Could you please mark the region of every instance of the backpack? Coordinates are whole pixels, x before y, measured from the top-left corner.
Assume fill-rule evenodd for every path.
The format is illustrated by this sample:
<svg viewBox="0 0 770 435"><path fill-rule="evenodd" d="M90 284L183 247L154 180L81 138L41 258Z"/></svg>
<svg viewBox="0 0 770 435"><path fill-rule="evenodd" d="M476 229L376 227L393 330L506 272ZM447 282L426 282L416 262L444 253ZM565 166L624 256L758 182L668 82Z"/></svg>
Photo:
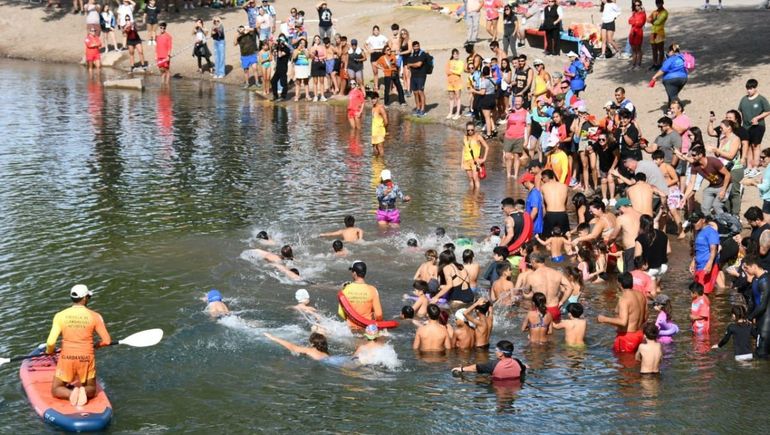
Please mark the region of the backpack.
<svg viewBox="0 0 770 435"><path fill-rule="evenodd" d="M741 233L742 227L739 219L735 216L727 213L720 213L714 216L714 221L716 222L720 239L729 238Z"/></svg>
<svg viewBox="0 0 770 435"><path fill-rule="evenodd" d="M694 56L691 52L684 52L683 51L682 56L684 62L684 66L688 73L693 71L696 67L696 60Z"/></svg>
<svg viewBox="0 0 770 435"><path fill-rule="evenodd" d="M434 60L433 56L426 52L425 51L425 56L427 65L426 72L428 75L432 74L434 69Z"/></svg>

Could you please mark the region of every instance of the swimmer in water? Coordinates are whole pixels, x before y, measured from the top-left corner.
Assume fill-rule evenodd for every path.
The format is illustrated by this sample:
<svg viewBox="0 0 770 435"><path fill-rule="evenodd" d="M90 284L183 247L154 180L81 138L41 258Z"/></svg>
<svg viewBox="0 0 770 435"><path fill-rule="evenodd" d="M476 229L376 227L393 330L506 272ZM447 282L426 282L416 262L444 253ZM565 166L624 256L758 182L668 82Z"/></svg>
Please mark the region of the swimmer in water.
<svg viewBox="0 0 770 435"><path fill-rule="evenodd" d="M557 324L553 324L553 329L563 329L565 332L565 344L570 347L585 347L584 339L586 331L587 323L585 319L581 319L584 309L580 303L569 303L567 307L568 318Z"/></svg>
<svg viewBox="0 0 770 435"><path fill-rule="evenodd" d="M412 248L418 248L418 243L416 239L412 238L411 238L407 240L407 247Z"/></svg>
<svg viewBox="0 0 770 435"><path fill-rule="evenodd" d="M217 318L229 315L230 313L229 309L222 301L222 296L220 292L216 289L212 289L207 293L206 297L207 305L206 310L212 318Z"/></svg>
<svg viewBox="0 0 770 435"><path fill-rule="evenodd" d="M474 329L475 325L469 321L465 316L467 309L463 308L455 311L455 320L456 328L453 335L452 344L452 348L463 350L473 349L475 346L475 333Z"/></svg>
<svg viewBox="0 0 770 435"><path fill-rule="evenodd" d="M256 241L262 245L269 246L273 246L277 243L274 240L270 239L266 231L260 231L256 236Z"/></svg>
<svg viewBox="0 0 770 435"><path fill-rule="evenodd" d="M416 298L416 300L412 306L415 314L419 318L425 318L427 314L428 305L430 305L430 302L426 294L428 291L428 283L424 281L420 280L415 280L413 283L413 294Z"/></svg>
<svg viewBox="0 0 770 435"><path fill-rule="evenodd" d="M329 357L328 344L326 337L322 334L313 331L309 337L310 347L300 346L274 336L268 333L264 333L265 337L275 342L284 347L293 353L305 355L315 360L322 360Z"/></svg>
<svg viewBox="0 0 770 435"><path fill-rule="evenodd" d="M484 298L480 298L470 305L464 313L466 319L474 324L475 340L475 347L478 349L485 349L489 348L489 340L494 322L492 304Z"/></svg>
<svg viewBox="0 0 770 435"><path fill-rule="evenodd" d="M485 241L493 246L498 246L500 242L501 238L500 236L501 232L501 228L499 226L495 225L490 228L490 232L489 234L485 239Z"/></svg>
<svg viewBox="0 0 770 435"><path fill-rule="evenodd" d="M301 313L309 315L313 317L318 320L320 320L320 316L317 312L316 308L310 305L310 297L308 291L305 289L300 289L295 292L295 299L297 302L297 304L288 308L293 309Z"/></svg>
<svg viewBox="0 0 770 435"><path fill-rule="evenodd" d="M641 362L640 374L660 374L660 364L662 360L662 345L657 342L659 328L653 323L646 323L644 327L645 342L639 345L635 355L636 360Z"/></svg>
<svg viewBox="0 0 770 435"><path fill-rule="evenodd" d="M514 285L511 280L512 274L512 267L510 263L505 261L497 265L496 264L497 269L498 279L493 284L490 290L490 302L508 306L512 305L514 301L514 294L513 296Z"/></svg>
<svg viewBox="0 0 770 435"><path fill-rule="evenodd" d="M364 337L367 341L359 346L354 353L354 358L358 358L360 363L366 364L369 356L371 353L383 347L385 343L379 339L382 335L377 325L375 324L369 324L364 331Z"/></svg>
<svg viewBox="0 0 770 435"><path fill-rule="evenodd" d="M341 237L344 242L352 242L363 241L364 231L355 226L355 219L351 214L344 217L344 228L333 232L321 233L319 237Z"/></svg>
<svg viewBox="0 0 770 435"><path fill-rule="evenodd" d="M341 240L336 240L332 242L332 247L334 254L335 257L347 257L349 253L349 252L346 248L345 249Z"/></svg>
<svg viewBox="0 0 770 435"><path fill-rule="evenodd" d="M451 341L446 327L439 322L439 318L441 311L439 307L435 304L431 304L427 307L428 317L428 322L417 330L414 339L412 348L417 351L424 352L443 352L451 348Z"/></svg>
<svg viewBox="0 0 770 435"><path fill-rule="evenodd" d="M289 261L294 260L293 251L290 245L284 245L281 249L279 254L275 254L264 250L258 249L253 249L249 251L254 254L254 255L268 263L281 263L285 261Z"/></svg>

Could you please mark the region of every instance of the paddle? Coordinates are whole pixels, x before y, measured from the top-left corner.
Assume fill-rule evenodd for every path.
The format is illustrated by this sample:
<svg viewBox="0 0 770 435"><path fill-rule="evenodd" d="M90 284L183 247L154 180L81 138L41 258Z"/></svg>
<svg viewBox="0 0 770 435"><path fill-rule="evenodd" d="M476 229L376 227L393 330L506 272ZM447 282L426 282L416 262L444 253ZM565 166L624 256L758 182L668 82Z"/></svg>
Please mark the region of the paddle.
<svg viewBox="0 0 770 435"><path fill-rule="evenodd" d="M160 342L163 336L163 330L158 328L138 332L116 342L112 342L109 346L118 345L126 345L132 347L147 347L152 346ZM10 362L20 361L31 358L44 356L44 354L40 354L38 355L30 355L18 356L10 358L0 358L0 366Z"/></svg>

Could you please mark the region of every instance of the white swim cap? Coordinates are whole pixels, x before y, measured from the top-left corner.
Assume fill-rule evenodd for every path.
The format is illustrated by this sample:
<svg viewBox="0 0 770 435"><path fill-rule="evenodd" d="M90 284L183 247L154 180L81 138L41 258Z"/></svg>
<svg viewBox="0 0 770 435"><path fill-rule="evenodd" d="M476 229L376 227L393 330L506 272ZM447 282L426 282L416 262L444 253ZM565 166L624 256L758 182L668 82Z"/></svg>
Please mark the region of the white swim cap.
<svg viewBox="0 0 770 435"><path fill-rule="evenodd" d="M392 174L391 176L391 171L387 169L385 169L381 171L380 177L382 181L384 181L391 180Z"/></svg>
<svg viewBox="0 0 770 435"><path fill-rule="evenodd" d="M475 327L475 325L469 321L467 319L465 316L466 308L461 308L455 312L455 318L458 320L464 321L466 323L471 327Z"/></svg>
<svg viewBox="0 0 770 435"><path fill-rule="evenodd" d="M308 291L305 289L300 289L295 292L295 297L296 301L301 303L302 302L309 301L310 297Z"/></svg>

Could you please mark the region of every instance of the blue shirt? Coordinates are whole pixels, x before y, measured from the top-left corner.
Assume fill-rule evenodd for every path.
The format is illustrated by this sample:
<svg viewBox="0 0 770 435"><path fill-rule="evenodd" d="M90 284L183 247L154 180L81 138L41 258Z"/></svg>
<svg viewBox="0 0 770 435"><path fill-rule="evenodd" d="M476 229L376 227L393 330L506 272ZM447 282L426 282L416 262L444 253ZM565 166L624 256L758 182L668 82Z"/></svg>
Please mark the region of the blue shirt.
<svg viewBox="0 0 770 435"><path fill-rule="evenodd" d="M570 86L571 90L576 91L582 91L585 87L584 74L585 76L585 69L583 64L581 60L577 59L571 63L568 69L568 73L576 75L570 79Z"/></svg>
<svg viewBox="0 0 770 435"><path fill-rule="evenodd" d="M247 14L248 22L249 27L253 29L256 28L256 18L258 14L258 11L256 7L246 7L245 10Z"/></svg>
<svg viewBox="0 0 770 435"><path fill-rule="evenodd" d="M698 233L695 240L695 267L696 271L704 270L710 256L710 247L717 244L717 250L720 243L718 232L714 228L709 225L705 225ZM712 265L718 261L718 253Z"/></svg>
<svg viewBox="0 0 770 435"><path fill-rule="evenodd" d="M662 64L661 69L664 73L662 79L665 80L680 78L687 78L688 74L684 64L684 59L682 55L677 54L667 58Z"/></svg>
<svg viewBox="0 0 770 435"><path fill-rule="evenodd" d="M528 214L535 208L537 208L537 215L533 223L533 234L541 234L543 230L544 213L543 208L543 198L541 192L537 188L533 188L528 195L525 204L525 209Z"/></svg>
<svg viewBox="0 0 770 435"><path fill-rule="evenodd" d="M380 184L376 189L376 195L381 208L395 209L396 200L399 198L403 200L404 199L404 195L397 184L394 184L392 190L386 196L385 192L387 187L385 184Z"/></svg>

